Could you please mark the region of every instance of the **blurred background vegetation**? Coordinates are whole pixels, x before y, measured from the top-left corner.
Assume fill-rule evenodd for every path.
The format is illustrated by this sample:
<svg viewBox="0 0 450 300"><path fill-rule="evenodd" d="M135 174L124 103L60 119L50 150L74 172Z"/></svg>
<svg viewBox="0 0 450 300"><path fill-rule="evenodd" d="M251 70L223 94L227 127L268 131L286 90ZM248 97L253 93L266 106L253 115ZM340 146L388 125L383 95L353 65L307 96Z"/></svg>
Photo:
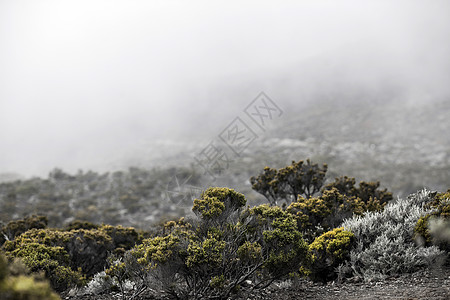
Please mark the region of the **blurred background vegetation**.
<svg viewBox="0 0 450 300"><path fill-rule="evenodd" d="M116 225L133 226L145 229L161 219L173 219L190 212L193 199L210 186L229 186L245 194L250 206L267 202L264 197L252 190L249 178L258 174L264 167L281 168L297 160L309 158L320 165L326 163L328 167L325 183L333 182L336 177L344 175L356 178L356 181L381 181L381 188L386 188L393 193L394 198L406 196L424 187L439 191L445 191L449 185L450 171L450 137L447 132L450 127L450 119L444 116L450 114L450 102L446 100L426 103L397 106L394 102L374 100L383 99L382 95L365 100L338 102L335 94L333 99L325 98L294 113L290 112L271 122L269 127L239 156L228 153L231 162L214 181L195 161L194 157L212 140L192 138L190 144L170 143L166 146L149 144L147 148L139 150L131 167L129 161L120 163L109 172L80 171L72 175L56 167L46 178L25 178L16 174L2 174L0 186L0 219L3 223L32 214L44 214L48 217L50 226L62 226L74 220L79 220ZM358 95L342 95L354 100Z"/></svg>

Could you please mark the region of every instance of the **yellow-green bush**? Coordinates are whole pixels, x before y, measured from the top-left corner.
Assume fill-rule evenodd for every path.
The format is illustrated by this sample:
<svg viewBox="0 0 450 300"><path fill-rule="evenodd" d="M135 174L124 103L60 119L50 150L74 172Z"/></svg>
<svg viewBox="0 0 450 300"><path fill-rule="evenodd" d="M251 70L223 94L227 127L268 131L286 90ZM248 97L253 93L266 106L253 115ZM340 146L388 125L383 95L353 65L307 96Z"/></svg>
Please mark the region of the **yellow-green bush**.
<svg viewBox="0 0 450 300"><path fill-rule="evenodd" d="M194 200L194 204L192 209L194 213L200 216L204 219L213 219L217 221L222 219L222 217L245 206L246 202L244 195L233 190L234 189L222 188L209 188L202 193L200 198Z"/></svg>
<svg viewBox="0 0 450 300"><path fill-rule="evenodd" d="M59 296L52 291L48 282L44 279L37 276L25 274L10 274L8 264L6 259L0 252L0 299L5 300L60 300Z"/></svg>
<svg viewBox="0 0 450 300"><path fill-rule="evenodd" d="M271 205L276 205L278 200L286 200L288 204L297 199L298 195L303 195L308 198L319 192L323 184L328 166L325 164L321 167L307 159L306 162L302 160L297 162L293 161L291 165L285 167L278 170L267 167L257 176L250 177L250 181L253 189L266 197Z"/></svg>
<svg viewBox="0 0 450 300"><path fill-rule="evenodd" d="M306 198L299 196L296 202L291 203L287 208L286 211L294 216L297 221L299 229L307 240L311 241L323 232L339 226L345 218L349 218L353 215L363 215L365 212L373 210L377 211L382 209L384 205L380 204L379 200L371 197L365 202L361 198L351 195L342 194L337 187L330 187L323 190L321 195L317 197Z"/></svg>
<svg viewBox="0 0 450 300"><path fill-rule="evenodd" d="M254 289L261 288L274 279L282 278L292 272L297 270L307 255L307 245L298 229L295 218L280 208L263 205L241 211L246 201L243 195L227 188L211 188L202 193L201 199L195 199L193 209L197 216L189 225L184 221L165 223L165 235L148 238L125 254L124 265L119 263L107 273L117 279L125 274L137 282L137 286L148 285L151 290L162 290L166 294L175 298L204 299L208 298L227 299L234 293L238 292L245 281L250 280Z"/></svg>
<svg viewBox="0 0 450 300"><path fill-rule="evenodd" d="M252 242L246 241L238 248L237 255L241 261L246 261L253 262L257 262L261 260L262 256L262 249L261 245L257 242Z"/></svg>
<svg viewBox="0 0 450 300"><path fill-rule="evenodd" d="M99 225L97 225L91 222L78 220L75 220L66 225L65 230L68 231L80 229L88 229L86 230L94 229L98 229Z"/></svg>
<svg viewBox="0 0 450 300"><path fill-rule="evenodd" d="M21 276L7 277L4 281L0 283L0 292L3 300L56 300L60 299L59 296L52 291L47 281L43 281L39 280L32 276L28 276L20 275Z"/></svg>
<svg viewBox="0 0 450 300"><path fill-rule="evenodd" d="M62 231L50 229L32 229L19 236L15 240L5 243L4 247L6 251L11 252L12 256L14 251L18 251L27 244L34 243L42 244L51 247L60 247L64 249L69 256L69 266L74 270L81 268L81 271L89 277L102 270L106 262L107 252L113 250L113 243L111 237L101 230L86 230L82 229L69 231Z"/></svg>
<svg viewBox="0 0 450 300"><path fill-rule="evenodd" d="M245 216L241 222L247 223L250 229L255 231L255 241L262 247L262 256L265 262L264 268L271 276L276 277L291 271L302 263L307 255L307 243L303 240L301 232L298 229L296 219L290 214L278 207L271 207L267 205L261 205L251 209L247 212L243 212Z"/></svg>
<svg viewBox="0 0 450 300"><path fill-rule="evenodd" d="M352 214L361 215L368 211L381 211L387 203L393 199L392 193L383 188L383 190L379 189L380 185L380 182L369 182L361 181L358 188L355 185L355 179L346 176L342 176L335 179L335 181L325 186L322 191L322 197L329 191L337 190L339 194L343 195L344 199L340 204L339 210L347 217L351 216Z"/></svg>
<svg viewBox="0 0 450 300"><path fill-rule="evenodd" d="M147 269L154 268L159 264L163 264L171 260L172 257L178 254L180 238L178 235L170 234L163 237L157 237L144 240L142 244L138 245L131 250L131 254L136 258L138 263L144 265Z"/></svg>
<svg viewBox="0 0 450 300"><path fill-rule="evenodd" d="M434 196L433 200L426 204L425 207L434 211L422 217L418 220L414 229L414 237L416 241L425 246L437 245L440 249L445 251L450 252L450 242L446 240L441 240L430 232L430 220L435 219L442 219L444 223L450 221L450 190L445 193L438 193Z"/></svg>
<svg viewBox="0 0 450 300"><path fill-rule="evenodd" d="M84 283L84 276L77 269L73 270L70 266L70 258L68 253L63 247L50 245L49 243L40 243L38 239L26 235L25 233L13 241L7 241L3 247L6 252L6 255L10 258L21 258L24 264L33 272L37 272L44 271L53 288L58 291L62 291L73 285L80 285ZM49 237L44 235L47 230L34 230L39 233L44 239Z"/></svg>
<svg viewBox="0 0 450 300"><path fill-rule="evenodd" d="M42 216L32 215L23 219L9 222L7 225L3 226L0 230L0 247L7 240L13 240L17 236L23 233L32 228L42 229L47 227L48 221L46 217Z"/></svg>
<svg viewBox="0 0 450 300"><path fill-rule="evenodd" d="M224 258L222 254L225 248L226 242L213 234L214 233L210 233L203 241L191 240L187 249L187 254L186 265L190 268L207 265L210 268L219 268L223 262Z"/></svg>
<svg viewBox="0 0 450 300"><path fill-rule="evenodd" d="M132 227L124 227L120 225L116 226L107 225L103 225L98 228L98 230L103 232L109 236L112 240L114 249L121 248L125 250L128 250L135 246L138 243L142 242L142 236Z"/></svg>
<svg viewBox="0 0 450 300"><path fill-rule="evenodd" d="M31 229L20 235L11 241L6 241L3 248L7 256L11 258L18 257L22 258L24 263L32 272L44 271L51 283L53 288L58 291L62 291L73 285L80 285L84 283L86 277L90 277L103 270L106 265L109 252L123 253L127 250L132 248L141 238L134 228L127 228L120 226L101 225L96 229L73 229L69 231L63 231L52 229Z"/></svg>
<svg viewBox="0 0 450 300"><path fill-rule="evenodd" d="M445 193L437 193L435 197L433 202L431 202L429 206L436 209L438 211L434 214L447 219L450 219L450 189Z"/></svg>
<svg viewBox="0 0 450 300"><path fill-rule="evenodd" d="M344 176L337 178L322 189L328 167L325 163L322 168L308 160L297 162L293 161L292 164L278 170L267 167L258 176L250 178L252 188L266 197L271 205L276 205L278 200L284 200L288 204L287 211L296 218L299 229L306 240L311 241L325 231L339 226L345 218L350 218L353 214L362 215L368 211L381 211L386 203L393 199L392 194L385 189L379 189L380 182L360 182L359 187L355 186L355 179Z"/></svg>
<svg viewBox="0 0 450 300"><path fill-rule="evenodd" d="M430 233L428 223L429 225L429 220L432 214L428 214L424 216L419 218L414 229L414 233L415 233L414 237L417 242L421 245L425 245L429 246L432 245L432 238Z"/></svg>
<svg viewBox="0 0 450 300"><path fill-rule="evenodd" d="M340 194L347 196L361 199L364 203L368 205L368 211L376 211L383 207L385 204L393 199L392 193L383 188L383 190L379 189L380 185L380 182L368 182L362 181L359 183L359 187L355 187L355 178L351 178L346 176L342 176L334 179L335 181L326 185L323 189L323 191L331 189L336 188Z"/></svg>
<svg viewBox="0 0 450 300"><path fill-rule="evenodd" d="M323 234L315 239L314 242L309 245L309 249L311 257L310 266L310 276L313 280L324 281L335 279L337 276L335 270L338 266L349 258L350 251L354 245L355 241L355 237L353 233L346 231L342 228L337 228Z"/></svg>

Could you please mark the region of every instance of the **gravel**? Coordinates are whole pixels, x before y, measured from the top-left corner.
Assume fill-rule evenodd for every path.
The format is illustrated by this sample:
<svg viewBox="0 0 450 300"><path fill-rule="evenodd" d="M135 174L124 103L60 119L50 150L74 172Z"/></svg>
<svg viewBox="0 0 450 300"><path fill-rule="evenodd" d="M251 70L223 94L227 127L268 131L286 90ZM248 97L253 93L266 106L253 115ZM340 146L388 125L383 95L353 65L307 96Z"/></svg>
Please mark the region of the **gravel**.
<svg viewBox="0 0 450 300"><path fill-rule="evenodd" d="M386 300L390 299L401 300L420 300L424 299L441 300L450 300L450 268L435 270L426 270L389 278L383 281L371 282L357 282L350 280L344 283L331 282L326 284L316 283L305 280L299 280L296 282L282 282L272 285L264 291L238 298L240 300L269 300L274 299L279 300L298 299L321 300L366 300L377 299ZM111 293L106 295L86 296L75 296L61 295L63 300L103 300L122 299L118 293ZM150 299L159 299L151 296L141 296L139 300Z"/></svg>

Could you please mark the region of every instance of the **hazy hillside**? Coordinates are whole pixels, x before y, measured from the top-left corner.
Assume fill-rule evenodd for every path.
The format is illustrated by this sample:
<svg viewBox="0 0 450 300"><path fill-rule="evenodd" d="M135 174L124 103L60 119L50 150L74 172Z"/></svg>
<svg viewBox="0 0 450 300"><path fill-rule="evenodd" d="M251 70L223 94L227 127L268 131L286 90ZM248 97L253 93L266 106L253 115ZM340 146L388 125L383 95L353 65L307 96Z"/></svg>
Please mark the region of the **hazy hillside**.
<svg viewBox="0 0 450 300"><path fill-rule="evenodd" d="M367 95L349 95L355 100L343 98L348 95L340 95L330 100L319 100L300 110L288 106L281 118L272 121L270 130L260 134L239 157L235 155L213 134L210 140L198 140L194 138L188 142L179 141L154 143L142 148L135 157L135 162L145 166L181 165L185 166L196 165L194 158L210 141L217 141L233 161L226 170L215 182L219 185L228 185L251 194L255 197L260 197L251 191L248 181L249 177L258 173L266 165L279 168L295 160L310 158L316 162L329 164L328 180L333 180L335 176L344 175L355 177L359 180L378 180L396 195L404 196L423 187L439 190L445 190L450 176L450 135L446 132L450 125L450 100L412 101L393 99L380 99ZM229 124L224 122L223 128ZM155 151L157 156L151 157Z"/></svg>
<svg viewBox="0 0 450 300"><path fill-rule="evenodd" d="M180 140L167 140L146 143L114 166L107 173L81 172L72 175L56 170L47 178L16 181L20 175L2 176L3 180L9 182L0 185L0 202L3 222L32 213L44 213L48 215L52 224L66 223L76 219L145 227L161 218L172 218L189 212L192 199L209 186L228 186L246 194L250 206L266 201L262 196L251 189L249 178L257 174L266 166L279 168L288 165L291 161L309 158L315 162L329 164L327 180L332 181L336 176L345 175L354 177L359 181L379 181L396 196L404 196L424 187L444 192L448 187L450 175L450 136L445 132L450 126L450 101L437 101L430 103L400 103L396 101L333 101L321 100L302 110L284 109L284 113L277 119L273 119L265 132L257 129L254 124L247 122L259 136L238 156L232 152L216 136L206 139L186 141ZM223 150L229 160L214 180L194 159L212 141Z"/></svg>

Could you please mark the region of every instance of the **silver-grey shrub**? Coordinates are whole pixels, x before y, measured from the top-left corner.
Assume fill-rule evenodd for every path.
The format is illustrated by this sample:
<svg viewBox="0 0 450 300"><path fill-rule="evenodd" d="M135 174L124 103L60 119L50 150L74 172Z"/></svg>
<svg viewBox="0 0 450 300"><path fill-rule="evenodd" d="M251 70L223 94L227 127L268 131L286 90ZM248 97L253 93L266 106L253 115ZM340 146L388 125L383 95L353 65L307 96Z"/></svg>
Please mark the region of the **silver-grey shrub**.
<svg viewBox="0 0 450 300"><path fill-rule="evenodd" d="M424 204L432 200L434 193L424 189L403 199L398 199L386 205L385 209L380 212L369 212L362 216L355 216L344 221L342 225L345 229L354 233L357 242L355 247L350 254L350 260L347 264L351 271L352 275L367 281L381 279L389 276L412 272L435 263L443 253L436 247L420 247L414 241L414 228L419 218L432 211L424 208Z"/></svg>

